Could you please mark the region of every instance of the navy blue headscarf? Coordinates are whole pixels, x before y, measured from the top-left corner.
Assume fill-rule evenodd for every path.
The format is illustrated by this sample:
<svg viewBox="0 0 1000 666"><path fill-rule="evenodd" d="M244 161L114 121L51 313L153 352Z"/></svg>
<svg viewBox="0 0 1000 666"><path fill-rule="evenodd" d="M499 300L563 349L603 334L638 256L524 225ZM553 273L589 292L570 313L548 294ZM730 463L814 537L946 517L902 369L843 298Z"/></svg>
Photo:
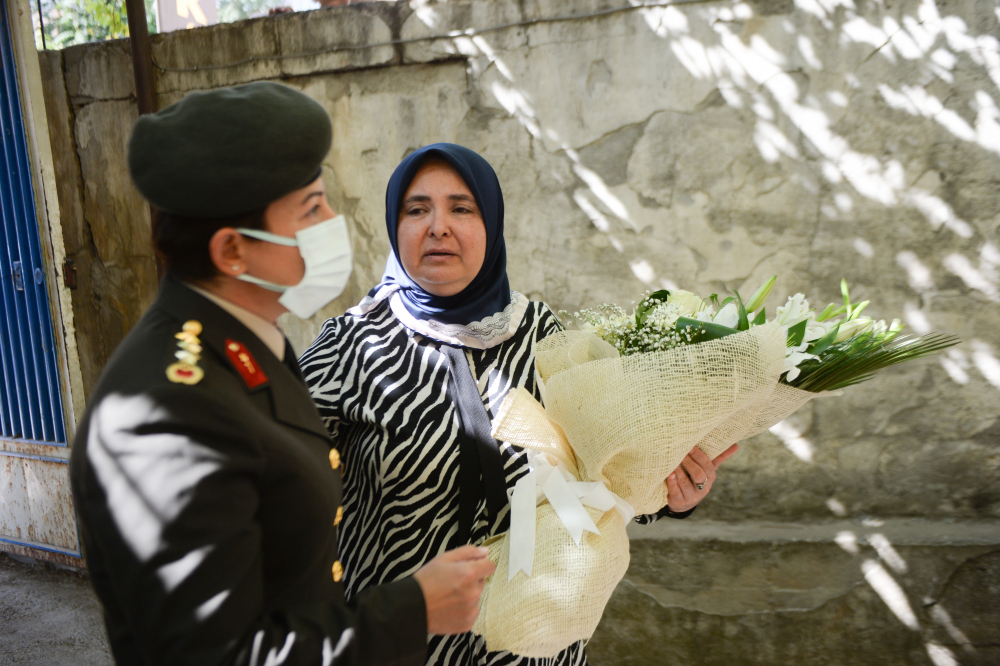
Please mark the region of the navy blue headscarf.
<svg viewBox="0 0 1000 666"><path fill-rule="evenodd" d="M407 310L417 319L431 319L450 324L470 324L502 311L511 303L509 282L506 271L506 251L503 233L504 215L503 197L498 179L492 167L478 154L462 146L446 143L438 143L423 147L407 156L395 170L388 183L386 197L386 225L392 249L381 284L370 292L373 296L380 287L390 284L400 284L400 295ZM397 234L399 215L405 193L420 167L427 158L440 158L452 166L464 181L476 200L485 225L487 240L484 262L477 275L465 289L451 297L436 296L424 290L408 276L398 259L399 253Z"/></svg>

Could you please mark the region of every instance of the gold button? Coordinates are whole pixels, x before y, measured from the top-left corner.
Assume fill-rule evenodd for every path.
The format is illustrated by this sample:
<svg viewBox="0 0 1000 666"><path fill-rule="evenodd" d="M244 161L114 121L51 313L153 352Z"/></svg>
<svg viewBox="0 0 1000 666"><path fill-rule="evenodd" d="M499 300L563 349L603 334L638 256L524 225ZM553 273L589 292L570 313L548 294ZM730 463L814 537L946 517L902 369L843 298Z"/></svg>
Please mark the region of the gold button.
<svg viewBox="0 0 1000 666"><path fill-rule="evenodd" d="M199 336L202 331L202 325L198 321L194 320L189 320L182 325L182 330L195 336Z"/></svg>
<svg viewBox="0 0 1000 666"><path fill-rule="evenodd" d="M332 567L332 571L333 579L335 583L339 583L343 576L343 567L339 561L335 561Z"/></svg>
<svg viewBox="0 0 1000 666"><path fill-rule="evenodd" d="M339 468L341 464L340 453L334 448L330 450L329 457L331 467L335 470Z"/></svg>
<svg viewBox="0 0 1000 666"><path fill-rule="evenodd" d="M240 345L234 342L230 342L228 346L229 351L238 352L240 351Z"/></svg>
<svg viewBox="0 0 1000 666"><path fill-rule="evenodd" d="M340 524L342 520L343 516L343 507L341 506L337 508L334 523L334 527Z"/></svg>

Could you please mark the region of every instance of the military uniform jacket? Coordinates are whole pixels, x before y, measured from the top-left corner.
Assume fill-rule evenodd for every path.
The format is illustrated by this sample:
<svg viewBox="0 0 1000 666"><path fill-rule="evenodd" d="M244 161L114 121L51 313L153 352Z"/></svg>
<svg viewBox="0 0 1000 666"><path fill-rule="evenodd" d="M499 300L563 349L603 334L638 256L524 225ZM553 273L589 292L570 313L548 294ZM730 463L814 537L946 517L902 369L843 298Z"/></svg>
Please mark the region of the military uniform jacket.
<svg viewBox="0 0 1000 666"><path fill-rule="evenodd" d="M88 569L103 609L115 661L122 665L308 664L423 665L426 651L426 610L421 590L413 578L374 588L345 605L336 537L342 488L329 436L315 409L288 343L282 363L255 334L224 310L177 281L167 277L154 304L110 359L78 430L71 454L70 473ZM179 352L197 370L176 373Z"/></svg>

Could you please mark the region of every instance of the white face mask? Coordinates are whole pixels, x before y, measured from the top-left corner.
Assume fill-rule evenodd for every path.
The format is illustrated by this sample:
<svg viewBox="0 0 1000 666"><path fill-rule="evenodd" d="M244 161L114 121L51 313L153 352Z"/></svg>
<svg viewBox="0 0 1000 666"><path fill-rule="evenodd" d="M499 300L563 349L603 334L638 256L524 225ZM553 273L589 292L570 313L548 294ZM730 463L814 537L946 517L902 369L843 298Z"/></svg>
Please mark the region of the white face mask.
<svg viewBox="0 0 1000 666"><path fill-rule="evenodd" d="M281 285L246 274L240 274L237 278L282 294L278 301L291 312L302 319L307 319L342 293L352 271L352 250L345 217L340 215L299 231L294 239L264 231L244 228L236 229L242 235L264 241L298 248L305 265L305 272L301 281L293 286Z"/></svg>

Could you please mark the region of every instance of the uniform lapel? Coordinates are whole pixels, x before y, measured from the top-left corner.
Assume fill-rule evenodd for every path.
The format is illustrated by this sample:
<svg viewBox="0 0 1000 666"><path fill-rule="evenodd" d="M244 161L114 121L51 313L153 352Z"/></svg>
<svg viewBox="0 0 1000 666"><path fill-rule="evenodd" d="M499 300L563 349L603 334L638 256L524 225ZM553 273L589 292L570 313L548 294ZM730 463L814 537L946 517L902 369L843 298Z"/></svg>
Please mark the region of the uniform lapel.
<svg viewBox="0 0 1000 666"><path fill-rule="evenodd" d="M329 442L330 437L317 412L296 364L291 346L286 342L286 360L289 364L281 362L254 333L226 311L173 278L164 278L155 306L181 322L194 319L202 323L201 344L217 355L221 364L239 376L247 391L253 393L267 391L270 395L274 418L285 424L314 434ZM267 379L263 382L257 372Z"/></svg>

